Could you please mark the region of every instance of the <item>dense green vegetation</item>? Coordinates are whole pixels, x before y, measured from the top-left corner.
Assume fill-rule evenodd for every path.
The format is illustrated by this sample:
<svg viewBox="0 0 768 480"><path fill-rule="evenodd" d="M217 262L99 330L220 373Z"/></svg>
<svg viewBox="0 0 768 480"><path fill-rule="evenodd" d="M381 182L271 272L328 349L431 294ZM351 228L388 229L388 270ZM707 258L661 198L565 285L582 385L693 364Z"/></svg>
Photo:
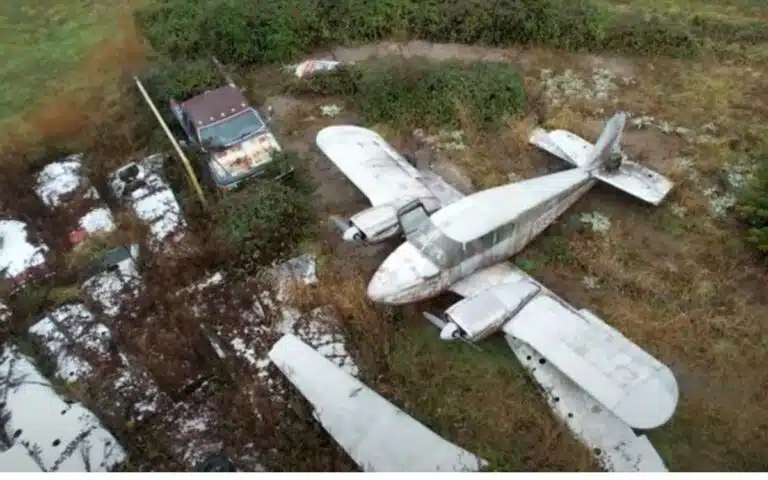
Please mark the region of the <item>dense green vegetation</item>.
<svg viewBox="0 0 768 480"><path fill-rule="evenodd" d="M374 41L399 37L434 41L492 45L533 44L547 45L570 50L619 50L633 53L687 56L696 54L699 44L691 23L677 18L651 17L635 12L624 14L600 7L592 0L574 2L565 0L378 0L374 1L360 0L327 1L321 0L280 0L262 3L257 9L252 2L241 0L163 0L137 13L138 22L155 49L175 58L214 54L225 61L242 65L291 61L307 51L332 45Z"/></svg>
<svg viewBox="0 0 768 480"><path fill-rule="evenodd" d="M458 127L461 117L458 107L463 109L469 123L485 126L498 125L508 116L513 116L521 111L524 105L524 89L521 75L513 64L502 62L448 62L416 64L395 62L376 68L344 67L334 71L320 73L294 82L288 89L294 93L307 93L345 96L368 124L389 123L409 127L430 125Z"/></svg>

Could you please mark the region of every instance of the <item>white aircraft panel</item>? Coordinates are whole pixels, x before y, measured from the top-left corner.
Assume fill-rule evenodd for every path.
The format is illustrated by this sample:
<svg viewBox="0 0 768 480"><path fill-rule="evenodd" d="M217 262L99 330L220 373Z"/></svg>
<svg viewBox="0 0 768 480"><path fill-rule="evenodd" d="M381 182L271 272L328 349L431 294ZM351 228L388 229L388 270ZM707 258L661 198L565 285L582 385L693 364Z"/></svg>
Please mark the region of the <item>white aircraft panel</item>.
<svg viewBox="0 0 768 480"><path fill-rule="evenodd" d="M632 427L640 429L651 429L665 423L673 414L678 398L678 390L674 376L669 369L628 339L593 315L582 315L546 294L535 298L530 302L503 327L503 332L527 343L603 405Z"/></svg>
<svg viewBox="0 0 768 480"><path fill-rule="evenodd" d="M33 458L27 448L20 444L16 444L7 450L0 452L0 471L5 472L41 472L43 471L39 464Z"/></svg>
<svg viewBox="0 0 768 480"><path fill-rule="evenodd" d="M366 195L374 206L385 204L396 201L403 202L410 199L431 197L432 195L428 188L415 178L419 175L417 170L400 156L383 138L371 130L354 126L343 125L326 127L319 132L316 138L316 144L320 149L345 175L359 189Z"/></svg>
<svg viewBox="0 0 768 480"><path fill-rule="evenodd" d="M269 353L269 357L315 408L315 416L322 425L364 471L415 472L448 471L478 471L485 462L469 452L445 440L392 404L367 386L338 367L292 334L286 334L277 342Z"/></svg>
<svg viewBox="0 0 768 480"><path fill-rule="evenodd" d="M508 282L513 282L521 280L529 279L530 277L510 263L505 261L477 271L455 283L450 286L450 290L464 297L470 297L485 291L498 284Z"/></svg>
<svg viewBox="0 0 768 480"><path fill-rule="evenodd" d="M509 335L505 335L505 339L516 356L542 388L549 405L553 410L581 441L591 449L606 470L620 472L665 472L667 468L658 453L645 435L638 436L628 425L604 407L549 362L540 363L541 356L529 346Z"/></svg>

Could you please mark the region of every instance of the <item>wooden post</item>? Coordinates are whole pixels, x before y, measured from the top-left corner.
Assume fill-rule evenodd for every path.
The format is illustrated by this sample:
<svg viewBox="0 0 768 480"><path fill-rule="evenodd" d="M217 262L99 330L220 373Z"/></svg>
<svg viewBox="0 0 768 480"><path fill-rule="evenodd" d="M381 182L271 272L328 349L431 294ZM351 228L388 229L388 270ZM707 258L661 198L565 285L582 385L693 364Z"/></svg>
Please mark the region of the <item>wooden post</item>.
<svg viewBox="0 0 768 480"><path fill-rule="evenodd" d="M139 90L169 139L180 158L185 168L190 181L203 207L207 207L207 202L200 184L188 159L182 150L176 139L163 119L138 77L134 75L133 78Z"/></svg>

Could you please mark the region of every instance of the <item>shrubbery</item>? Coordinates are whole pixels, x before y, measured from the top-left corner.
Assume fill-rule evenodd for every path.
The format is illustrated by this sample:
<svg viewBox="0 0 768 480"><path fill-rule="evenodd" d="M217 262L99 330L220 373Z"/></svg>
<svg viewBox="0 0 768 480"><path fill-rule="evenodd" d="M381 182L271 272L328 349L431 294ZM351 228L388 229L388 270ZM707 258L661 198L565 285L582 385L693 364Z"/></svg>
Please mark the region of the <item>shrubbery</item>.
<svg viewBox="0 0 768 480"><path fill-rule="evenodd" d="M752 180L742 193L741 204L739 207L739 213L747 225L748 229L747 239L757 247L760 252L768 255L768 153L764 153L757 158L758 167Z"/></svg>
<svg viewBox="0 0 768 480"><path fill-rule="evenodd" d="M696 53L697 43L687 23L659 18L648 20L640 15L603 10L594 0L571 1L565 0L285 0L259 1L232 0L162 0L137 13L138 24L156 50L175 59L215 55L225 62L242 65L292 61L312 50L334 45L367 42L393 38L421 39L430 41L503 46L515 44L543 44L571 50L598 50L617 48L634 53L686 56Z"/></svg>
<svg viewBox="0 0 768 480"><path fill-rule="evenodd" d="M317 93L325 95L345 95L352 101L364 120L369 123L388 122L412 127L434 125L459 127L460 116L457 110L460 106L471 122L488 126L499 123L506 117L515 115L524 107L524 90L521 77L515 66L505 62L474 62L469 64L454 61L450 62L415 64L390 64L378 69L359 69L352 66L340 68L334 71L318 73L307 78L296 81L291 88L302 93Z"/></svg>
<svg viewBox="0 0 768 480"><path fill-rule="evenodd" d="M295 182L260 181L247 183L240 191L227 194L217 201L210 212L216 236L223 242L223 246L231 253L235 270L255 272L259 266L282 260L293 254L296 246L310 234L316 222L315 212L312 201L311 190L299 180ZM276 158L277 162L293 160Z"/></svg>
<svg viewBox="0 0 768 480"><path fill-rule="evenodd" d="M206 58L171 60L164 58L159 58L153 62L142 78L143 83L153 99L165 104L172 98L181 101L185 100L206 90L224 85L224 81L220 73L215 67L211 59Z"/></svg>

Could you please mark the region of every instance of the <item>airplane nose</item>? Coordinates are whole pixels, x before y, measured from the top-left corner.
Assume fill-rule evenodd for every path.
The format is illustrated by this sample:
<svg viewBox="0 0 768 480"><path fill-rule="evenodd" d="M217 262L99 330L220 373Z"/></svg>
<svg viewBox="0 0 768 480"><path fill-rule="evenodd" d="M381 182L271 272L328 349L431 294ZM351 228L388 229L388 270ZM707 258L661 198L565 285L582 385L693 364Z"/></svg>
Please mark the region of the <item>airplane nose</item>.
<svg viewBox="0 0 768 480"><path fill-rule="evenodd" d="M378 303L393 304L407 303L403 298L405 293L409 291L419 283L419 278L409 268L403 268L399 270L391 270L388 265L382 264L382 266L375 272L368 285L367 290L368 297L373 301Z"/></svg>
<svg viewBox="0 0 768 480"><path fill-rule="evenodd" d="M383 262L370 281L367 290L368 297L375 302L396 305L417 301L423 297L428 288L427 280L437 275L440 270L420 254L408 242L399 247Z"/></svg>

